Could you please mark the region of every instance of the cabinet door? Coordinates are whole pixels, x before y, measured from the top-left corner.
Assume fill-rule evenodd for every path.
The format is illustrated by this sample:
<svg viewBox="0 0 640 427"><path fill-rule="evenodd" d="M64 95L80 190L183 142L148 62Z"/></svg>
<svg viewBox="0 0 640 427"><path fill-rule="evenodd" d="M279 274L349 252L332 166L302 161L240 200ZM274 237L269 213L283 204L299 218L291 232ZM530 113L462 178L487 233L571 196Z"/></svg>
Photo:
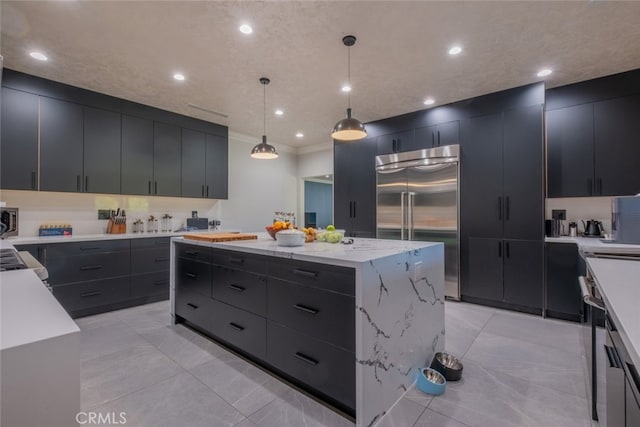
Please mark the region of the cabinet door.
<svg viewBox="0 0 640 427"><path fill-rule="evenodd" d="M579 321L581 317L582 301L578 280L578 259L579 257L577 245L566 243L545 243L546 305L547 315L551 317L558 317L569 320Z"/></svg>
<svg viewBox="0 0 640 427"><path fill-rule="evenodd" d="M206 134L206 182L205 197L213 199L228 199L228 138L216 135Z"/></svg>
<svg viewBox="0 0 640 427"><path fill-rule="evenodd" d="M459 134L459 121L452 121L454 122L443 123L436 126L434 138L436 142L436 146L443 146L459 144L460 137Z"/></svg>
<svg viewBox="0 0 640 427"><path fill-rule="evenodd" d="M356 143L352 143L334 142L334 171L333 194L334 198L333 203L333 222L336 228L348 230L351 226L352 202L350 189L352 178L352 165L359 162L353 162L352 153ZM358 143L363 143L371 140L366 140Z"/></svg>
<svg viewBox="0 0 640 427"><path fill-rule="evenodd" d="M181 186L181 129L177 126L167 124L159 122L154 122L154 183L153 194L163 196L180 196Z"/></svg>
<svg viewBox="0 0 640 427"><path fill-rule="evenodd" d="M184 197L205 197L205 166L206 162L205 151L205 133L182 128L182 133L181 164L182 162L181 185L181 195Z"/></svg>
<svg viewBox="0 0 640 427"><path fill-rule="evenodd" d="M415 133L414 144L417 147L414 149L432 148L437 146L437 142L436 137L437 134L436 125L432 125L415 129Z"/></svg>
<svg viewBox="0 0 640 427"><path fill-rule="evenodd" d="M350 179L351 185L350 190L352 203L352 216L351 233L371 233L375 234L376 224L376 183L375 160L375 146L366 139L354 144L352 154L351 160L358 159L358 162L350 162Z"/></svg>
<svg viewBox="0 0 640 427"><path fill-rule="evenodd" d="M469 238L464 259L467 271L461 284L461 295L495 301L502 301L503 297L503 241L499 239Z"/></svg>
<svg viewBox="0 0 640 427"><path fill-rule="evenodd" d="M595 172L596 194L603 196L619 196L634 195L640 193L640 144L638 138L640 134L640 95L626 97L597 103L594 105L595 128Z"/></svg>
<svg viewBox="0 0 640 427"><path fill-rule="evenodd" d="M121 128L121 120L120 113L93 108L84 106L84 191L94 193L105 193L120 194Z"/></svg>
<svg viewBox="0 0 640 427"><path fill-rule="evenodd" d="M40 189L47 191L76 192L82 191L83 160L83 109L81 105L45 97L40 97L40 179Z"/></svg>
<svg viewBox="0 0 640 427"><path fill-rule="evenodd" d="M390 134L382 135L377 138L377 155L388 154L404 151L409 151L413 149L414 134L413 130L406 130L408 131L397 132Z"/></svg>
<svg viewBox="0 0 640 427"><path fill-rule="evenodd" d="M468 123L470 141L465 141L464 149L461 153L461 185L460 189L461 203L461 230L466 236L481 237L502 237L503 229L503 210L504 204L503 195L502 166L503 162L502 153L502 113L471 118Z"/></svg>
<svg viewBox="0 0 640 427"><path fill-rule="evenodd" d="M153 139L153 135L154 129L152 120L145 119L126 115L122 115L122 158L121 181L121 190L122 194L138 195L152 195L153 168L153 158L154 154Z"/></svg>
<svg viewBox="0 0 640 427"><path fill-rule="evenodd" d="M569 197L592 196L594 184L593 179L594 169L593 152L594 146L593 123L593 104L585 104L546 112L547 146L547 167L548 197Z"/></svg>
<svg viewBox="0 0 640 427"><path fill-rule="evenodd" d="M531 308L538 309L542 309L543 289L543 241L530 241L504 240L504 301L510 303Z"/></svg>
<svg viewBox="0 0 640 427"><path fill-rule="evenodd" d="M37 190L38 150L38 96L32 94L2 87L1 117L0 172L0 183L3 189L28 190Z"/></svg>
<svg viewBox="0 0 640 427"><path fill-rule="evenodd" d="M504 113L503 130L503 175L504 207L504 237L508 238L533 240L542 239L544 234L543 225L544 214L543 163L544 150L543 139L542 106L533 106L528 108L508 111Z"/></svg>

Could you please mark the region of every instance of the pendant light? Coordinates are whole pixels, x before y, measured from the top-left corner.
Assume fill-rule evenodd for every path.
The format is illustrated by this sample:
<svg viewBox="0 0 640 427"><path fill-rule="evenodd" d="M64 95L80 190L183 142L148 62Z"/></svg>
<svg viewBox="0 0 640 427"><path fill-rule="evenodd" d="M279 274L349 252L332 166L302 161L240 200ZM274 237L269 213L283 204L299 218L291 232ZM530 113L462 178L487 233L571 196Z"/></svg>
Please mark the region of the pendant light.
<svg viewBox="0 0 640 427"><path fill-rule="evenodd" d="M266 87L270 82L269 78L263 77L258 80L263 86L264 90L263 129L262 142L258 144L252 149L251 154L251 158L262 159L274 159L278 157L278 153L274 146L267 143L266 128Z"/></svg>
<svg viewBox="0 0 640 427"><path fill-rule="evenodd" d="M334 127L331 135L333 139L343 141L354 141L362 139L366 137L367 133L363 123L351 116L350 97L350 89L348 92L348 100L347 117L337 122ZM348 82L349 88L351 87L350 74L350 47L354 45L356 41L356 37L352 35L347 35L342 39L343 43L348 49Z"/></svg>

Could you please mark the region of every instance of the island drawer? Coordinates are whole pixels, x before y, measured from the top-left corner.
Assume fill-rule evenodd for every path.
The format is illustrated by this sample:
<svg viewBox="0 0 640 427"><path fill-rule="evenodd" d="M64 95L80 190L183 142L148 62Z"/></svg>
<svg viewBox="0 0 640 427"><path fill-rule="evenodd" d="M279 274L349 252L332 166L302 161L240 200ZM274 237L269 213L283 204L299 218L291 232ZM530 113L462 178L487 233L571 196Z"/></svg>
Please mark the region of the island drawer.
<svg viewBox="0 0 640 427"><path fill-rule="evenodd" d="M49 282L52 286L69 283L95 280L128 275L130 274L130 254L127 252L98 253L75 256L70 256L63 259L48 259L47 268L49 275Z"/></svg>
<svg viewBox="0 0 640 427"><path fill-rule="evenodd" d="M101 280L96 280L84 283L77 283L54 287L53 294L63 307L71 314L76 311L99 306L103 306L125 300L129 297L130 280L128 276Z"/></svg>
<svg viewBox="0 0 640 427"><path fill-rule="evenodd" d="M177 288L175 294L175 314L181 317L207 332L211 332L213 306L214 301L210 298L196 292Z"/></svg>
<svg viewBox="0 0 640 427"><path fill-rule="evenodd" d="M168 246L163 247L153 247L146 249L134 249L131 253L131 268L132 274L137 274L161 271L168 271L170 268L170 251Z"/></svg>
<svg viewBox="0 0 640 427"><path fill-rule="evenodd" d="M351 352L355 352L355 298L345 295L271 278L268 282L268 318L274 321L345 349Z"/></svg>
<svg viewBox="0 0 640 427"><path fill-rule="evenodd" d="M145 238L139 238L131 239L131 249L138 249L155 248L164 247L168 249L170 245L170 239L171 238L167 237Z"/></svg>
<svg viewBox="0 0 640 427"><path fill-rule="evenodd" d="M176 260L176 274L175 278L176 282L176 288L179 288L200 293L210 298L211 296L211 265L201 262L180 258Z"/></svg>
<svg viewBox="0 0 640 427"><path fill-rule="evenodd" d="M217 337L257 358L265 359L266 351L266 320L262 317L256 315L212 299L214 305L212 323L212 333Z"/></svg>
<svg viewBox="0 0 640 427"><path fill-rule="evenodd" d="M46 253L47 259L97 253L128 251L130 250L130 239L123 239L121 240L106 240L50 244L47 246Z"/></svg>
<svg viewBox="0 0 640 427"><path fill-rule="evenodd" d="M314 339L307 335L272 322L268 321L267 361L282 372L304 383L350 408L355 408L355 385L356 381L355 368L356 362L354 354Z"/></svg>
<svg viewBox="0 0 640 427"><path fill-rule="evenodd" d="M294 260L276 260L274 259L269 261L269 276L309 286L328 290L341 293L348 295L355 296L355 270L351 268Z"/></svg>
<svg viewBox="0 0 640 427"><path fill-rule="evenodd" d="M210 263L212 262L212 249L208 247L181 243L176 245L176 256L178 257Z"/></svg>
<svg viewBox="0 0 640 427"><path fill-rule="evenodd" d="M242 270L258 274L267 275L267 262L266 258L256 255L242 252L225 250L213 249L213 263L218 265Z"/></svg>
<svg viewBox="0 0 640 427"><path fill-rule="evenodd" d="M130 293L132 298L151 296L161 296L165 298L169 298L170 279L169 275L169 271L164 271L160 272L157 272L133 276L131 276L131 289Z"/></svg>
<svg viewBox="0 0 640 427"><path fill-rule="evenodd" d="M266 277L240 270L214 265L212 268L212 296L216 299L231 305L262 316L266 316L267 308L267 300Z"/></svg>

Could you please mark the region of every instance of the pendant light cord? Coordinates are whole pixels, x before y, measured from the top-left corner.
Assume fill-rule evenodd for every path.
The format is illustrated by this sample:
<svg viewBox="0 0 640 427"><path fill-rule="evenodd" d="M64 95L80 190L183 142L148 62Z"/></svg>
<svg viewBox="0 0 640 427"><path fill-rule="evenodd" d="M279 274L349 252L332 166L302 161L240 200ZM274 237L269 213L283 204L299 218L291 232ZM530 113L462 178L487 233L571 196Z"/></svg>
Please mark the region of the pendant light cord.
<svg viewBox="0 0 640 427"><path fill-rule="evenodd" d="M266 84L263 84L263 135L266 135Z"/></svg>
<svg viewBox="0 0 640 427"><path fill-rule="evenodd" d="M350 106L350 96L352 88L351 84L350 75L350 51L351 47L349 45L348 47L348 83L349 87L348 98L348 108L352 108Z"/></svg>

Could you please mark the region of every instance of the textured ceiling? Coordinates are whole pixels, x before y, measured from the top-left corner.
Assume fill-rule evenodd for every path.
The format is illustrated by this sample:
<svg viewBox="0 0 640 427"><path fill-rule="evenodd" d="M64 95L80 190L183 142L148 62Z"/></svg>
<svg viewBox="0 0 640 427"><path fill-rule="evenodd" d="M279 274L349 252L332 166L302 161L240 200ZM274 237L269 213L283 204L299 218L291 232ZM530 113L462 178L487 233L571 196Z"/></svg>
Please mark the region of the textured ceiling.
<svg viewBox="0 0 640 427"><path fill-rule="evenodd" d="M364 122L424 109L422 102L426 96L434 97L439 105L540 80L535 73L544 66L555 70L546 80L548 88L640 67L640 2L593 1L589 2L341 2L314 2L77 1L1 1L1 48L5 67L230 126L232 131L258 138L262 133L263 97L259 77L266 76L272 80L267 89L267 134L271 143L298 147L330 143L330 129L344 114L348 98L339 91L347 76L347 49L340 41L345 34L355 34L359 40L351 50L353 115ZM44 64L28 57L29 50L42 49L51 59ZM465 48L458 57L449 57L446 50L457 42ZM242 35L236 28L245 21L255 28L251 36ZM225 118L187 106L191 103L229 116ZM185 73L187 80L179 83L170 77L177 71ZM277 106L286 112L279 118L272 113ZM294 136L299 130L306 135L302 140Z"/></svg>

